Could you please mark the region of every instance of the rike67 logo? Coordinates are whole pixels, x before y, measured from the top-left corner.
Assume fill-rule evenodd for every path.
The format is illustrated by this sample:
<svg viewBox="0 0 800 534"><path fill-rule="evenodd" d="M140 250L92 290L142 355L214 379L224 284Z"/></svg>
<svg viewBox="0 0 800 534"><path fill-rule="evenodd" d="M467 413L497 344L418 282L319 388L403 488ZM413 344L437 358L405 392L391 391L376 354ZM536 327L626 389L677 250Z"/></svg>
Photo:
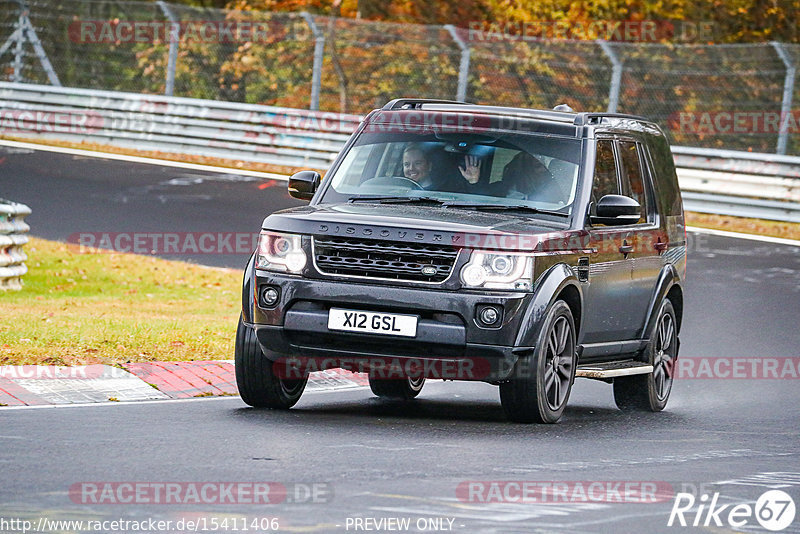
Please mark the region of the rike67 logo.
<svg viewBox="0 0 800 534"><path fill-rule="evenodd" d="M754 527L756 522L764 529L775 532L781 531L787 528L795 519L796 509L794 501L790 495L783 491L777 490L771 490L762 494L753 505L749 503L730 504L719 504L720 494L715 492L711 498L708 494L702 494L697 500L692 493L677 493L669 518L667 526L721 527L726 526L738 529L747 526Z"/></svg>

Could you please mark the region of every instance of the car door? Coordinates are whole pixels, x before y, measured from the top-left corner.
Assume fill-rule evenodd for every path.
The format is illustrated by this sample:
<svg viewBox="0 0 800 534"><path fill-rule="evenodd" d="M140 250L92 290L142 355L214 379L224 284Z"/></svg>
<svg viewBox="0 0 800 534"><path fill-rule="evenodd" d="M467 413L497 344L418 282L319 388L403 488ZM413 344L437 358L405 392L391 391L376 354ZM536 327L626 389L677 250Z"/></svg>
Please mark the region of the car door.
<svg viewBox="0 0 800 534"><path fill-rule="evenodd" d="M620 341L632 338L635 334L630 308L631 292L631 261L627 256L633 248L633 232L627 226L606 226L589 222L587 228L591 252L589 259L589 273L588 282L584 287L585 311L582 340L586 359L613 355L621 350ZM597 139L590 214L595 215L597 201L607 194L621 194L620 167L615 140L610 137Z"/></svg>
<svg viewBox="0 0 800 534"><path fill-rule="evenodd" d="M633 249L628 256L631 270L631 277L629 309L631 313L631 320L636 324L636 330L631 337L644 337L643 329L650 302L653 295L659 274L664 263L662 256L667 247L668 240L666 235L660 228L655 202L655 193L653 185L653 172L641 143L636 140L622 138L617 140L617 148L620 164L621 193L637 200L641 207L641 216L638 224L631 228Z"/></svg>

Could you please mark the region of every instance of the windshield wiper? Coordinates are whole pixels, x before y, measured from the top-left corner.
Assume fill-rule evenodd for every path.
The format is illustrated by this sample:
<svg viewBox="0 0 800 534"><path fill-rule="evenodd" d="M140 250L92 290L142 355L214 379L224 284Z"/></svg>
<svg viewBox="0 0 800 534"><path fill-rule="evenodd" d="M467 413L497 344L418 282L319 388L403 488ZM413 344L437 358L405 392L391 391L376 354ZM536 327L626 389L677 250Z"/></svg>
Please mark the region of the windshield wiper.
<svg viewBox="0 0 800 534"><path fill-rule="evenodd" d="M473 209L481 211L524 211L529 213L550 215L562 217L569 217L569 214L557 211L542 209L522 204L506 205L508 204L492 204L468 203L446 202L442 206L456 208Z"/></svg>
<svg viewBox="0 0 800 534"><path fill-rule="evenodd" d="M434 197L422 196L409 197L405 196L381 196L377 197L353 197L347 200L349 203L364 202L375 202L383 204L405 204L432 203L442 205L446 203L446 201Z"/></svg>

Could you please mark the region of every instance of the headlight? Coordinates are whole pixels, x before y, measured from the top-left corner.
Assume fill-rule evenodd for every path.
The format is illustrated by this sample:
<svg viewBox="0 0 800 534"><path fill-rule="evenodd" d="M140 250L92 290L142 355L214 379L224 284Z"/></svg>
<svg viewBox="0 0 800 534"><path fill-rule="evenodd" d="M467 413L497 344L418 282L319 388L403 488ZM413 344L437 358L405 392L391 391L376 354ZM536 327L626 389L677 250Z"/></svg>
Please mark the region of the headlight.
<svg viewBox="0 0 800 534"><path fill-rule="evenodd" d="M299 274L305 267L307 260L306 253L302 250L301 235L266 232L261 232L256 257L256 268L272 271Z"/></svg>
<svg viewBox="0 0 800 534"><path fill-rule="evenodd" d="M470 261L461 269L461 280L466 288L506 289L528 291L532 289L532 281L534 262L533 256L528 255L483 251L473 251Z"/></svg>

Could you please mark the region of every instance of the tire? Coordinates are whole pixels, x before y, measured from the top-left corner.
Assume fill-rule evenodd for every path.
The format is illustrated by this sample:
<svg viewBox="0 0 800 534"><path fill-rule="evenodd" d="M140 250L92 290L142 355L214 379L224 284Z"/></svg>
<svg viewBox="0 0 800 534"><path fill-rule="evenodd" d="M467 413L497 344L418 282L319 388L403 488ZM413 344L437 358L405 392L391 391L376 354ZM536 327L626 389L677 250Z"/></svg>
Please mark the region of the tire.
<svg viewBox="0 0 800 534"><path fill-rule="evenodd" d="M273 373L274 363L264 355L257 341L254 330L244 325L241 316L237 328L235 347L235 370L237 386L242 400L250 406L259 408L288 409L297 403L303 393L308 379L281 379Z"/></svg>
<svg viewBox="0 0 800 534"><path fill-rule="evenodd" d="M676 317L672 303L669 299L664 299L650 334L650 339L645 350L645 361L654 366L654 371L648 374L614 378L613 386L615 403L622 411L646 411L657 412L664 409L669 398L673 381L672 370L677 357L678 342Z"/></svg>
<svg viewBox="0 0 800 534"><path fill-rule="evenodd" d="M400 379L384 379L369 377L369 384L372 391L376 396L383 398L401 400L410 400L416 397L420 393L425 382L425 377L412 378L408 377Z"/></svg>
<svg viewBox="0 0 800 534"><path fill-rule="evenodd" d="M563 301L559 300L550 308L539 333L535 349L516 365L517 373L524 374L500 385L500 397L503 408L508 419L519 423L555 423L560 419L567 404L575 376L577 363L575 326L570 307Z"/></svg>

